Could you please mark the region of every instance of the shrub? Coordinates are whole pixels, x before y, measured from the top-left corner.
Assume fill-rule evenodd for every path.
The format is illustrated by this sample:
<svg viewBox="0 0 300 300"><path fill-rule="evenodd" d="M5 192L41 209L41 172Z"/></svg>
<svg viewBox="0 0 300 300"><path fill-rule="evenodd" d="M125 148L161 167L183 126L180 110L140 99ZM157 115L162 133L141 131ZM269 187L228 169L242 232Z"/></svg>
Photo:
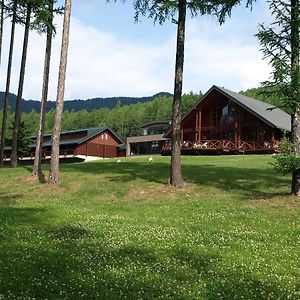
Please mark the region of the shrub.
<svg viewBox="0 0 300 300"><path fill-rule="evenodd" d="M290 140L286 137L284 137L281 142L279 146L279 153L275 155L274 156L275 162L271 163L277 171L282 173L283 174L291 173L292 172L296 170L300 169L300 157L296 155L294 151L294 147Z"/></svg>

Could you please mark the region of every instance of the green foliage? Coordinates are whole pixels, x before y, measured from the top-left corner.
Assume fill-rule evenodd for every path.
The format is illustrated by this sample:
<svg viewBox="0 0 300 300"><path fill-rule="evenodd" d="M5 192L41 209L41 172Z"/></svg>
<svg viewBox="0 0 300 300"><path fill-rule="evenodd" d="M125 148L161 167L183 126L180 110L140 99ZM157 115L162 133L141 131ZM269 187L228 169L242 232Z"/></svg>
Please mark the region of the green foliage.
<svg viewBox="0 0 300 300"><path fill-rule="evenodd" d="M62 121L62 130L66 131L99 126L109 126L124 137L137 135L141 135L141 125L147 122L157 120L167 120L171 119L172 105L172 97L160 96L151 101L129 105L122 105L120 103L111 109L105 108L95 109L90 112L86 110L74 111L64 111ZM39 115L33 110L29 113L22 113L22 118L31 135L36 135L38 126ZM198 101L201 96L202 95L191 93L183 95L183 114L190 110L193 105ZM46 114L45 127L45 132L52 132L54 117L55 110L51 110ZM13 117L11 111L8 115L10 120Z"/></svg>
<svg viewBox="0 0 300 300"><path fill-rule="evenodd" d="M25 120L21 120L19 125L18 142L18 146L17 153L18 151L18 156L21 157L26 155L29 149L29 145L31 144L30 133L26 124L24 121ZM10 134L10 135L7 139L7 145L11 146L12 142L12 134ZM9 128L11 133L13 129L13 126L12 126Z"/></svg>
<svg viewBox="0 0 300 300"><path fill-rule="evenodd" d="M293 145L287 137L283 138L279 146L280 153L274 155L274 159L276 161L272 164L277 171L283 174L287 174L300 169L300 157L295 154Z"/></svg>
<svg viewBox="0 0 300 300"><path fill-rule="evenodd" d="M242 91L241 94L254 98L273 105L281 109L290 114L291 114L292 110L290 108L283 104L282 94L278 93L279 87L277 86L269 86L263 85L257 88L252 88L245 91Z"/></svg>
<svg viewBox="0 0 300 300"><path fill-rule="evenodd" d="M172 22L176 23L178 22L174 19L177 13L178 7L178 3L182 0L168 0L164 1L158 0L134 0L135 18L138 22L140 15L144 16L148 15L148 17L161 24L167 20L165 19L172 19ZM220 23L224 23L226 15L230 15L232 8L237 5L240 4L241 0L230 0L232 1L224 0L194 0L190 1L186 1L187 7L192 17L199 15L210 14L217 16ZM246 5L250 7L255 0L247 0Z"/></svg>
<svg viewBox="0 0 300 300"><path fill-rule="evenodd" d="M62 164L61 171L63 180L61 189L50 189L40 184L32 182L28 166L13 169L7 168L0 169L1 192L0 197L0 298L7 299L157 299L187 300L196 299L224 300L243 299L260 300L299 299L300 266L299 255L299 234L300 202L288 193L288 177L274 173L269 163L272 157L265 155L245 156L182 157L182 169L189 187L181 190L175 190L166 185L169 177L169 157L156 157L150 165L147 158L124 159L118 164L115 159L81 164ZM45 172L48 164L42 166Z"/></svg>
<svg viewBox="0 0 300 300"><path fill-rule="evenodd" d="M263 83L263 86L276 97L280 100L280 107L284 106L290 112L294 112L296 108L299 104L300 86L299 61L297 62L299 58L299 32L300 28L299 15L299 8L293 6L293 1L288 0L268 0L270 10L275 19L271 26L267 28L264 24L260 24L259 31L256 35L262 46L262 51L265 58L269 60L273 70L271 76L270 80ZM295 15L291 14L294 9ZM294 39L293 36L297 35ZM298 1L294 1L296 4Z"/></svg>
<svg viewBox="0 0 300 300"><path fill-rule="evenodd" d="M18 142L18 156L21 157L26 155L28 151L29 147L29 146L31 143L31 141L29 137L30 135L28 130L23 120L21 120L19 125Z"/></svg>

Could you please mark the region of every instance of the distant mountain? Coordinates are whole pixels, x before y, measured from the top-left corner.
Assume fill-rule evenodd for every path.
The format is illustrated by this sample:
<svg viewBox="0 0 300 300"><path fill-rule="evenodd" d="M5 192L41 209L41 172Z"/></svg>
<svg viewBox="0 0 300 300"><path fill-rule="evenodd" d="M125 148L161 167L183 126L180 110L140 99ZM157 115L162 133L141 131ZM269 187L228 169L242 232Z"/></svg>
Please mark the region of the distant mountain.
<svg viewBox="0 0 300 300"><path fill-rule="evenodd" d="M139 102L146 102L154 100L156 98L164 96L167 97L172 97L172 94L165 92L161 92L152 96L144 97L121 97L99 98L95 98L84 100L79 99L73 100L68 100L64 102L64 111L75 111L86 110L90 112L94 109L107 108L114 108L119 101L123 105L135 104ZM29 112L33 110L39 113L40 107L40 101L32 100L26 100L22 99L22 112ZM16 95L10 93L8 103L11 110L14 111L16 99ZM55 108L55 101L48 101L46 110L48 111ZM4 96L5 92L0 92L0 111L3 106Z"/></svg>

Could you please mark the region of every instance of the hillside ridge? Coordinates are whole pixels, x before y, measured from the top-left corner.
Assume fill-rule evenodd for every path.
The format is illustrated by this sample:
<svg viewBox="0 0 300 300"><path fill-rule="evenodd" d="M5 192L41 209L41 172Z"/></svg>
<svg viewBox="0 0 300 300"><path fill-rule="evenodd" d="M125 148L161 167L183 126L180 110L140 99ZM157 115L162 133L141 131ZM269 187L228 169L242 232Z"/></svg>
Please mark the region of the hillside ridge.
<svg viewBox="0 0 300 300"><path fill-rule="evenodd" d="M173 95L167 92L161 92L153 95L154 96L136 97L127 97L123 96L117 97L104 97L106 98L98 97L92 98L84 100L80 99L66 100L64 103L64 111L75 111L86 110L89 112L94 109L107 108L113 108L119 103L122 105L127 105L152 101L159 97L172 97ZM23 99L21 104L22 108L22 112L29 112L33 110L39 113L40 107L40 101L36 100L27 100ZM12 93L9 94L8 104L11 110L14 111L16 99L16 95ZM55 109L55 101L48 101L46 111L50 111L51 109ZM5 92L0 92L0 111L3 106L4 96Z"/></svg>

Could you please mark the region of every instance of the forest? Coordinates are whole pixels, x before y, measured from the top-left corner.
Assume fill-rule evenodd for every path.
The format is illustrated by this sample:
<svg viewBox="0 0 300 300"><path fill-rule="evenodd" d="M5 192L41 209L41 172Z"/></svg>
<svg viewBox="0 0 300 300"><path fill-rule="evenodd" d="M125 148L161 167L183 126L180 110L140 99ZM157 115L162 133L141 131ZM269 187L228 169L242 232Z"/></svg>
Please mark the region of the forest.
<svg viewBox="0 0 300 300"><path fill-rule="evenodd" d="M127 137L141 134L141 125L149 121L158 120L166 120L171 119L172 105L172 95L168 96L163 96L154 97L154 101L140 102L128 105L124 104L122 96L113 108L104 107L99 109L95 108L91 110L84 106L85 101L81 100L81 106L85 108L77 111L74 107L72 110L65 109L63 113L62 124L62 131L66 131L101 126L108 126L125 138ZM34 108L29 112L22 112L21 117L24 132L26 136L31 136L36 135L38 126L39 114ZM267 102L276 105L280 104L277 98L269 96L265 88L260 87L249 89L241 93L247 96ZM192 92L183 95L182 110L184 116L201 97L203 93L199 92L198 94ZM50 133L53 127L54 116L55 112L53 108L46 113L45 132ZM8 114L8 124L10 124L7 135L9 141L12 136L12 125L14 114L11 110ZM135 99L148 99L146 97ZM0 117L2 117L2 112L0 112ZM71 106L72 101L69 101Z"/></svg>
<svg viewBox="0 0 300 300"><path fill-rule="evenodd" d="M16 167L18 163L18 151L20 147L20 137L37 135L35 164L35 168L40 162L43 139L43 134L52 132L51 169L48 182L52 184L59 184L59 158L60 132L98 126L109 126L124 137L140 134L140 128L142 124L149 121L166 119L171 120L172 133L171 137L172 151L170 184L176 187L185 187L180 168L180 155L181 151L180 136L181 119L202 95L192 93L182 95L185 36L185 25L187 12L193 17L207 14L214 15L221 26L231 14L231 9L243 2L239 0L233 1L214 1L203 4L180 0L166 6L158 1L134 0L135 20L148 15L153 21L161 24L170 18L177 27L176 51L175 60L174 95L164 94L154 95L153 100L146 97L132 101L127 98L114 97L110 99L94 98L96 99L65 101L65 88L72 0L65 0L64 7L57 6L61 3L54 0L20 0L10 1L0 1L0 44L2 48L2 37L3 23L6 18L11 19L10 41L7 67L6 88L3 100L1 138L0 164L3 165L4 149L6 144L11 146L10 161L12 167ZM283 40L288 40L287 36L274 35L274 30L260 25L260 29L256 36L263 46L262 51L266 57L270 57L272 67L279 68L273 75L273 81L263 82L263 88L256 88L245 91L246 95L271 103L292 113L292 120L296 120L292 127L293 131L299 124L297 122L298 106L299 40L294 39L292 45L279 44ZM33 30L46 35L45 55L41 99L41 110L38 109L38 101L24 101L23 96L24 82L28 48L29 33ZM55 15L63 15L61 51L60 55L56 101L54 110L54 101L47 104L51 59L52 38L56 31L54 19ZM11 71L13 59L15 28L18 23L24 25L24 34L21 59L18 91L16 97L11 97L10 90ZM291 23L284 24L286 29L283 33L291 31L291 37L299 36L298 19L299 8L294 2L290 5L280 2L285 14L292 14ZM286 18L281 20L282 14L278 13L277 4L269 4L279 22L286 22ZM291 68L285 67L290 63L283 60L287 57L280 57L282 48L286 49L286 53L291 53ZM246 8L252 8L253 0L246 0ZM291 84L286 84L289 78L293 79ZM34 170L33 175L41 173ZM32 109L24 108L32 105ZM293 14L289 9L293 9Z"/></svg>
<svg viewBox="0 0 300 300"><path fill-rule="evenodd" d="M109 126L124 137L140 134L140 127L143 123L154 120L165 120L171 118L172 98L163 96L155 98L153 101L128 105L123 105L121 101L117 102L115 107L110 109L106 107L98 109L94 109L89 112L86 108L78 111L72 110L73 111L66 110L63 112L62 125L62 131L67 131L76 129L103 126ZM23 128L28 136L35 135L38 127L39 113L32 109L30 113L22 112L21 119L24 124ZM183 95L183 113L185 113L194 105L201 95L192 93ZM50 133L53 127L54 116L55 112L53 108L46 113L45 132ZM8 124L12 125L14 114L13 112L8 112ZM8 141L12 135L12 126L10 126L7 133Z"/></svg>

